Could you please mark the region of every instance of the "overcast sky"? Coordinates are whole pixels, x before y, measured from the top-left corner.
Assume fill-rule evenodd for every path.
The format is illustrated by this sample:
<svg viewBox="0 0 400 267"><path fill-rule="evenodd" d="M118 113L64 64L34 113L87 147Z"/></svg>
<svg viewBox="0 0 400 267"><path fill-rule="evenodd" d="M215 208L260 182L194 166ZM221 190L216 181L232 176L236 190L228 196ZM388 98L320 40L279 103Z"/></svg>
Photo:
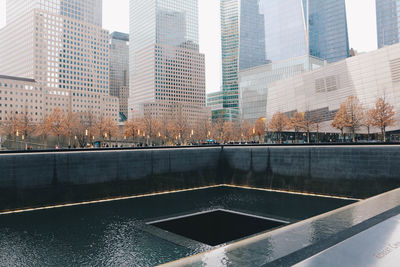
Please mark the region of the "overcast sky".
<svg viewBox="0 0 400 267"><path fill-rule="evenodd" d="M200 51L206 55L206 66L207 92L213 92L219 90L221 82L221 73L220 60L221 56L220 47L219 0L199 0L200 46ZM348 25L350 46L362 53L377 49L375 0L347 0L347 9ZM129 32L129 0L103 0L103 27L111 32L116 31ZM6 0L0 0L0 28L5 25L5 4Z"/></svg>

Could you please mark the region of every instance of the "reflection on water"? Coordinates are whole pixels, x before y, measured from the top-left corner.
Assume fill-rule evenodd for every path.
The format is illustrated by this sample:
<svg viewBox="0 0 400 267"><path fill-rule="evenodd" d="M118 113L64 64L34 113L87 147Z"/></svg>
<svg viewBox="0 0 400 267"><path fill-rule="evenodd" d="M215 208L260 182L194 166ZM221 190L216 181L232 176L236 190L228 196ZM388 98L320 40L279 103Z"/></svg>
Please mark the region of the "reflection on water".
<svg viewBox="0 0 400 267"><path fill-rule="evenodd" d="M323 198L258 191L235 188L219 187L207 189L126 200L83 206L67 207L58 209L37 211L18 214L0 215L0 266L151 266L164 263L204 251L209 246L182 246L156 235L151 234L151 230L147 229L146 222L178 214L194 212L218 208L230 209L252 213L269 217L284 218L289 221L296 221L351 203L345 200ZM214 258L207 259L211 261L224 262L224 249L220 248Z"/></svg>

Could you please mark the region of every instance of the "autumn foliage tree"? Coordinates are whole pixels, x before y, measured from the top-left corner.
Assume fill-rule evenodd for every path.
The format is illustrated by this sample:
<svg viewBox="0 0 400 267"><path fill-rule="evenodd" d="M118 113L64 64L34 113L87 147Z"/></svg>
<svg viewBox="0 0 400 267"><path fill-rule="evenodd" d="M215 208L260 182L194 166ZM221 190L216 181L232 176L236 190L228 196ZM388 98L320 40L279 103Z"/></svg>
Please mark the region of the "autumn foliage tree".
<svg viewBox="0 0 400 267"><path fill-rule="evenodd" d="M346 113L346 123L352 134L353 143L355 140L355 132L363 125L364 117L364 113L363 108L358 98L354 96L350 96L345 103Z"/></svg>
<svg viewBox="0 0 400 267"><path fill-rule="evenodd" d="M132 138L132 140L136 140L134 139L139 136L140 132L140 122L136 119L130 119L124 123L123 133L126 138Z"/></svg>
<svg viewBox="0 0 400 267"><path fill-rule="evenodd" d="M108 138L111 146L111 142L112 138L116 137L120 134L119 129L117 122L114 119L110 117L106 117L103 122L104 126L103 125L105 139L106 138Z"/></svg>
<svg viewBox="0 0 400 267"><path fill-rule="evenodd" d="M45 126L46 130L52 134L57 137L57 144L59 147L60 143L60 137L64 132L65 130L63 124L65 121L65 113L59 108L55 108L47 118L46 117Z"/></svg>
<svg viewBox="0 0 400 267"><path fill-rule="evenodd" d="M335 116L331 124L331 126L341 131L341 135L344 137L344 131L347 125L346 122L346 117L347 115L346 108L345 104L342 104Z"/></svg>
<svg viewBox="0 0 400 267"><path fill-rule="evenodd" d="M253 133L253 125L247 120L245 120L241 122L240 126L241 134L241 138L245 140L250 140ZM264 126L265 128L265 125Z"/></svg>
<svg viewBox="0 0 400 267"><path fill-rule="evenodd" d="M79 122L80 124L77 114L70 112L66 114L65 113L64 119L62 123L62 134L68 138L68 146L71 146L72 144L72 138L76 135L79 130L80 127Z"/></svg>
<svg viewBox="0 0 400 267"><path fill-rule="evenodd" d="M395 117L394 107L388 103L386 101L384 98L379 98L376 102L375 104L375 108L370 111L370 116L369 116L373 126L378 127L381 131L382 137L384 142L386 142L386 128L394 125L395 124L395 120L394 115Z"/></svg>
<svg viewBox="0 0 400 267"><path fill-rule="evenodd" d="M344 137L344 129L348 128L352 134L353 143L355 140L355 134L356 130L362 126L364 122L364 113L363 108L358 98L354 96L349 96L345 103L343 103L335 116L333 121L331 125L335 128L340 130Z"/></svg>
<svg viewBox="0 0 400 267"><path fill-rule="evenodd" d="M278 111L278 112L275 113L271 119L268 124L268 127L269 131L278 133L279 137L279 142L282 143L282 132L288 129L290 125L290 122L287 116Z"/></svg>
<svg viewBox="0 0 400 267"><path fill-rule="evenodd" d="M290 128L294 130L295 134L295 143L297 140L297 134L302 131L305 130L306 126L306 122L307 123L304 117L304 115L296 111L292 116L290 119Z"/></svg>

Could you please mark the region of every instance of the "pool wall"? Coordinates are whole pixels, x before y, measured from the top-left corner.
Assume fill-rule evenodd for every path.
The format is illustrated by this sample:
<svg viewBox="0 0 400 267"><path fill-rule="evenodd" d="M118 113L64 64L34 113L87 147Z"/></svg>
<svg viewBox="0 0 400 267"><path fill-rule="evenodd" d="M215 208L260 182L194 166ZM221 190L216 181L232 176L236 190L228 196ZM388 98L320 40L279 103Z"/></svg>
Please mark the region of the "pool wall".
<svg viewBox="0 0 400 267"><path fill-rule="evenodd" d="M0 154L0 210L91 200L120 196L159 192L220 184L243 185L248 186L363 198L378 194L400 186L400 146L322 146L276 147L258 146L240 147L218 147L158 149L54 152L32 153L16 153Z"/></svg>

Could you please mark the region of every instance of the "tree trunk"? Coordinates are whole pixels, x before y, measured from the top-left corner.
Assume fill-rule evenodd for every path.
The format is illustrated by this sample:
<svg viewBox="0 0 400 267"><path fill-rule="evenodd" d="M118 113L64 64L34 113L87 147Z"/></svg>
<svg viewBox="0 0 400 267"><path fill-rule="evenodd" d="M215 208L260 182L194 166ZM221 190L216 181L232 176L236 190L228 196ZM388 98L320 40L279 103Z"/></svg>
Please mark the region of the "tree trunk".
<svg viewBox="0 0 400 267"><path fill-rule="evenodd" d="M370 127L369 126L367 127L368 133L368 141L370 141Z"/></svg>
<svg viewBox="0 0 400 267"><path fill-rule="evenodd" d="M382 127L383 143L384 142L386 142L386 134L385 127Z"/></svg>
<svg viewBox="0 0 400 267"><path fill-rule="evenodd" d="M307 131L307 142L309 145L310 141L310 133L311 132Z"/></svg>

